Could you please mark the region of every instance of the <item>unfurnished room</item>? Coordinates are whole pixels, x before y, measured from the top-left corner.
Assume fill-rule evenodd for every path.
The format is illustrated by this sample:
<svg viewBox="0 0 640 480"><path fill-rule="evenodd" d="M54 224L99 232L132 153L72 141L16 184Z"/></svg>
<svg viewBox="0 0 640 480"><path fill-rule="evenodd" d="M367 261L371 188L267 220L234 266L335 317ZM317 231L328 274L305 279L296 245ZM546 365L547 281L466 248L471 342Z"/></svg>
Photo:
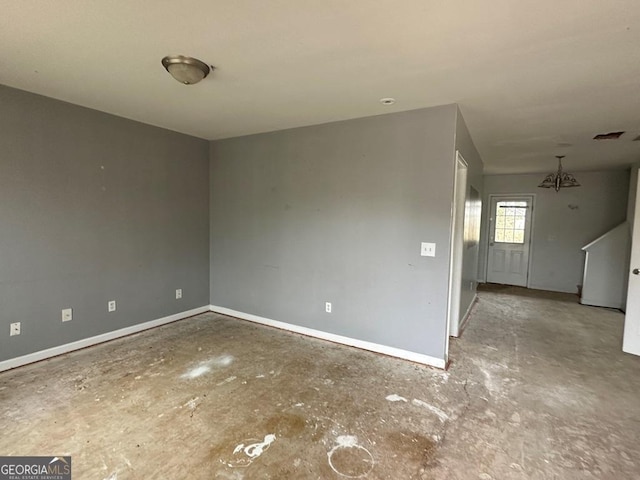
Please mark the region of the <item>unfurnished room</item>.
<svg viewBox="0 0 640 480"><path fill-rule="evenodd" d="M571 480L640 478L640 234L638 187L640 159L640 5L630 0L450 1L165 1L4 0L0 10L0 480L267 479Z"/></svg>

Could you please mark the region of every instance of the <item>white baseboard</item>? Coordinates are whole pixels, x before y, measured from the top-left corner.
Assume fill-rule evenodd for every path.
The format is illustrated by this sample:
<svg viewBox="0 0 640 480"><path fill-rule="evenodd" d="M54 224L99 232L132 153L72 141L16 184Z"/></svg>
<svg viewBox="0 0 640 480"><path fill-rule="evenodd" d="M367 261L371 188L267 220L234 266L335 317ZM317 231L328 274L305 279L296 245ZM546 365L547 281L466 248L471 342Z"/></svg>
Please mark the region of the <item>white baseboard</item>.
<svg viewBox="0 0 640 480"><path fill-rule="evenodd" d="M214 305L210 305L210 310L213 312L272 327L328 341L403 359L426 365L444 369L445 365L445 360L434 357L405 350L366 341L351 338L305 327L274 320Z"/></svg>
<svg viewBox="0 0 640 480"><path fill-rule="evenodd" d="M472 310L478 299L478 297L477 293L475 293L471 303L470 304L462 319L462 321L459 327L458 337L460 337L462 334L468 323L470 316Z"/></svg>
<svg viewBox="0 0 640 480"><path fill-rule="evenodd" d="M599 307L616 309L623 310L625 306L622 302L613 300L606 298L594 298L582 297L579 302L584 305L591 306Z"/></svg>
<svg viewBox="0 0 640 480"><path fill-rule="evenodd" d="M202 306L197 308L139 324L73 342L0 362L0 372L49 358L94 345L136 333L152 328L210 311L209 306Z"/></svg>

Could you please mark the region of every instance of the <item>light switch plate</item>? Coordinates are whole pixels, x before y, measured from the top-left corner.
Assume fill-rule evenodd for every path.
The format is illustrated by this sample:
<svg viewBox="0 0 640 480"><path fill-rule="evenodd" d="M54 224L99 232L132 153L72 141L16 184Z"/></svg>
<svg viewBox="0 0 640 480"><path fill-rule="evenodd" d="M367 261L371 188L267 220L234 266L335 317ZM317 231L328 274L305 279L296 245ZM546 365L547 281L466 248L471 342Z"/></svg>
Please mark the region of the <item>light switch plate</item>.
<svg viewBox="0 0 640 480"><path fill-rule="evenodd" d="M435 257L436 245L435 243L422 242L421 245L421 256L434 257Z"/></svg>

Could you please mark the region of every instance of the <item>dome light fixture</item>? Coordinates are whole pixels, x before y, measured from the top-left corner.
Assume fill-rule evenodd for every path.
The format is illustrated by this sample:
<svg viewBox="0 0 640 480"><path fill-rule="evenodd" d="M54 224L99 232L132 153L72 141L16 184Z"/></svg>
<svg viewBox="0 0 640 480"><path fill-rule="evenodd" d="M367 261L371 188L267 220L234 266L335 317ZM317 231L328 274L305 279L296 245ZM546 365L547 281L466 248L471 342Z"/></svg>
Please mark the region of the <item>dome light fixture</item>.
<svg viewBox="0 0 640 480"><path fill-rule="evenodd" d="M558 169L556 173L549 174L544 178L543 182L537 186L541 188L554 188L557 193L562 188L575 187L579 187L580 185L573 175L563 171L561 160L566 156L555 156L558 160Z"/></svg>
<svg viewBox="0 0 640 480"><path fill-rule="evenodd" d="M167 56L162 59L162 64L167 71L179 82L186 85L192 85L198 83L208 75L213 67L210 67L200 60L190 57L179 55L174 55L172 56Z"/></svg>

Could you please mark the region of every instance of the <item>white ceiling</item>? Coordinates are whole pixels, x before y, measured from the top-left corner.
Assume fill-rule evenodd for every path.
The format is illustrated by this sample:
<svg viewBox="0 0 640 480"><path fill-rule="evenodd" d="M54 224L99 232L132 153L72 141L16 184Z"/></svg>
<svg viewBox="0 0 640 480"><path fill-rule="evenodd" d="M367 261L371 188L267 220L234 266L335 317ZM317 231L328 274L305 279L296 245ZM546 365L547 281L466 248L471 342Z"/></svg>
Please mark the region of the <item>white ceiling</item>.
<svg viewBox="0 0 640 480"><path fill-rule="evenodd" d="M565 169L574 171L614 168L640 161L640 142L631 142L640 132L640 4L635 0L320 0L55 0L2 0L0 18L0 83L207 139L215 139L457 102L485 164L485 173L545 172L556 168L555 154L566 154ZM196 86L183 86L171 78L160 64L161 58L169 54L191 55L216 66L215 73ZM626 129L620 141L592 141L595 134ZM377 101L384 96L397 98L395 105L386 108Z"/></svg>

